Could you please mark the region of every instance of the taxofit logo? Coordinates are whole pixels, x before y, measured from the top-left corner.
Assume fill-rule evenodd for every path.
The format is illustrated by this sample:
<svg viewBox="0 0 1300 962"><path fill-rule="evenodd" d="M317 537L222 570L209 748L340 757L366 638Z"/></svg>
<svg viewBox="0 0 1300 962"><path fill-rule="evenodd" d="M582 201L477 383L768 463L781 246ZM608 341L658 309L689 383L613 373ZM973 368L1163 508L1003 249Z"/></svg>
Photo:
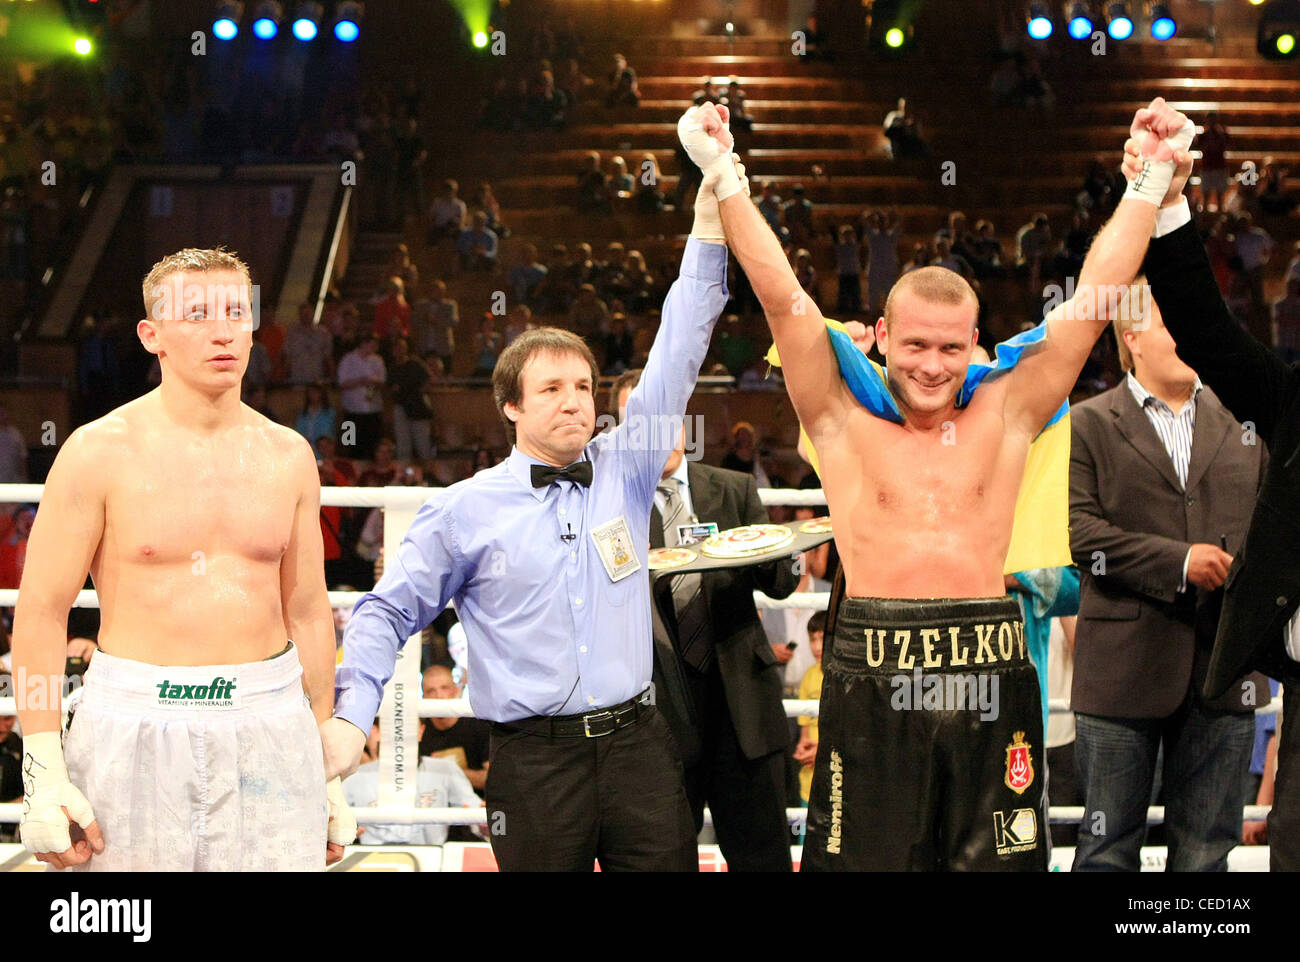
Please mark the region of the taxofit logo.
<svg viewBox="0 0 1300 962"><path fill-rule="evenodd" d="M155 686L159 689L158 704L164 706L203 707L237 707L238 697L235 693L237 686L236 680L217 676L207 684L172 684L167 679Z"/></svg>

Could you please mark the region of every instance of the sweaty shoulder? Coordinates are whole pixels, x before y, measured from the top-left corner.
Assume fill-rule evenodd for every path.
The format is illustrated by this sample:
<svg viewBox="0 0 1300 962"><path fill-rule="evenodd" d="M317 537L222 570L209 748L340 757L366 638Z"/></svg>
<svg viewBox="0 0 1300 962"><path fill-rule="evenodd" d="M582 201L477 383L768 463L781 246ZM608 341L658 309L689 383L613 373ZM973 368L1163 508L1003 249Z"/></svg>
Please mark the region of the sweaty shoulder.
<svg viewBox="0 0 1300 962"><path fill-rule="evenodd" d="M58 457L64 464L93 469L99 475L116 464L136 446L147 431L135 401L75 429L61 447Z"/></svg>
<svg viewBox="0 0 1300 962"><path fill-rule="evenodd" d="M278 451L292 460L295 466L305 466L307 462L311 462L311 470L315 474L315 454L310 444L305 437L292 428L274 422L255 411L248 410L254 420L254 425L261 430Z"/></svg>

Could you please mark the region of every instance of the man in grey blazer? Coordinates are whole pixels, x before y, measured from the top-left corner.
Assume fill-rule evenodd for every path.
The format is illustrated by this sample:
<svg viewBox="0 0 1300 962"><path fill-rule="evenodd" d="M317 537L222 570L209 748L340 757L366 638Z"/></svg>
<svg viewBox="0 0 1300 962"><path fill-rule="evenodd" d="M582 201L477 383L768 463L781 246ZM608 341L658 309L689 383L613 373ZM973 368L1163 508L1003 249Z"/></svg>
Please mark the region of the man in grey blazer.
<svg viewBox="0 0 1300 962"><path fill-rule="evenodd" d="M1245 773L1253 746L1253 708L1270 697L1266 681L1259 673L1242 677L1220 698L1208 702L1201 693L1222 605L1222 589L1234 551L1244 539L1266 456L1254 433L1238 423L1178 355L1148 288L1141 282L1129 290L1113 322L1125 379L1116 387L1073 408L1070 495L1071 549L1082 576L1072 697L1077 723L1076 759L1086 803L1073 870L1138 871L1159 748L1163 747L1163 780L1171 871L1226 871L1227 853L1240 840Z"/></svg>

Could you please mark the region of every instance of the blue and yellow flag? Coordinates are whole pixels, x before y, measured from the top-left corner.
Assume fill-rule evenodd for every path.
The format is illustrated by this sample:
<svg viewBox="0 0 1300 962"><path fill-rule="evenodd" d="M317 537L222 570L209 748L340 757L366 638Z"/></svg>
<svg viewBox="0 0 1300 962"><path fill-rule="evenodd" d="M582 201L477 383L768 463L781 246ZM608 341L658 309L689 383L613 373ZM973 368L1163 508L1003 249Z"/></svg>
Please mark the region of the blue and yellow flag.
<svg viewBox="0 0 1300 962"><path fill-rule="evenodd" d="M1070 421L1068 400L1056 411L1031 444L1015 509L1012 536L1003 572L1007 574L1029 569L1056 567L1073 563L1069 547L1068 508ZM871 414L901 424L904 419L888 386L886 369L864 355L855 345L842 322L826 319L830 339L842 376L851 393ZM956 401L956 407L966 407L978 386L1011 370L1028 349L1046 340L1046 322L996 345L993 364L971 364ZM815 451L801 424L800 432L815 471L821 474ZM769 363L778 368L781 364L775 344L766 355Z"/></svg>

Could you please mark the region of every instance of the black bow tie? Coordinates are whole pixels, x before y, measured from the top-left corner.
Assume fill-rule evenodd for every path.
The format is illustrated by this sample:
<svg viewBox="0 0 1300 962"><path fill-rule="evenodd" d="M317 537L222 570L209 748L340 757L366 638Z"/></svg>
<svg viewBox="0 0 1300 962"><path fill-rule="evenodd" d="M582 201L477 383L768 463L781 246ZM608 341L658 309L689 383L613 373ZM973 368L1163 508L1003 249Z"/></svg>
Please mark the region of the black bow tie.
<svg viewBox="0 0 1300 962"><path fill-rule="evenodd" d="M535 464L530 466L531 481L534 488L546 487L559 480L569 480L584 486L590 486L593 478L593 467L590 461L584 460L562 468L556 468L544 465Z"/></svg>

